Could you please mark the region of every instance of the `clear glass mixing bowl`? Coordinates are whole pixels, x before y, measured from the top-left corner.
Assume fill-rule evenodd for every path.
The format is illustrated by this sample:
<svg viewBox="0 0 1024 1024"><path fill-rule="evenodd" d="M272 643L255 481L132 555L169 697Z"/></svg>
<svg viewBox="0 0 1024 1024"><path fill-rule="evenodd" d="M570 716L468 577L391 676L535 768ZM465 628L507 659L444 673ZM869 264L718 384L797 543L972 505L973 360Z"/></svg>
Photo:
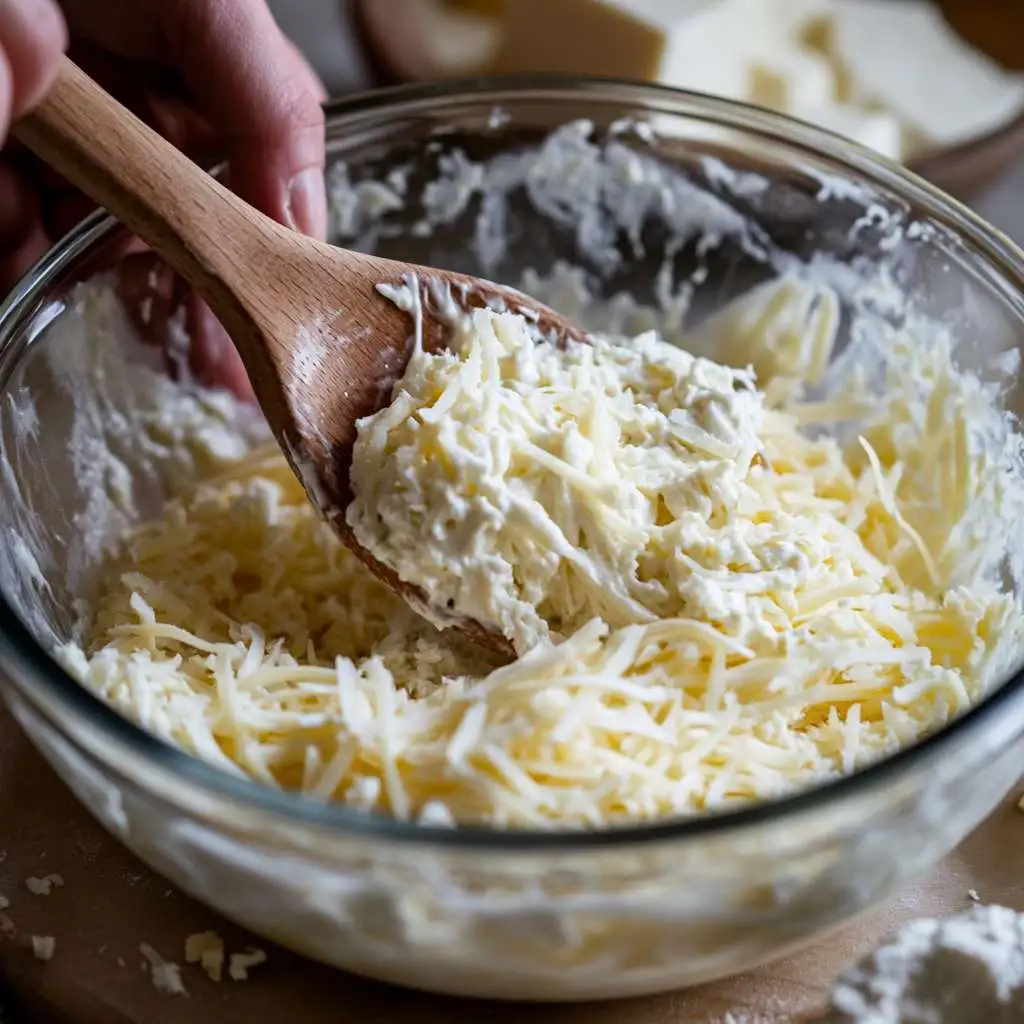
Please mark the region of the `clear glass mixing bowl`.
<svg viewBox="0 0 1024 1024"><path fill-rule="evenodd" d="M239 922L302 953L373 977L438 991L493 997L575 1000L630 995L691 985L754 967L824 933L926 870L977 826L1017 780L1024 767L1024 674L1019 672L981 706L913 749L845 780L749 809L602 831L560 833L424 827L325 806L224 774L135 728L68 677L48 653L77 617L65 566L78 555L87 498L69 460L67 400L53 388L44 357L70 285L111 265L124 233L100 213L83 223L38 265L0 309L0 605L7 701L26 733L89 810L134 852L185 890ZM835 137L780 117L709 98L615 82L535 79L400 89L335 102L329 106L329 156L348 170L333 172L337 234L348 243L518 283L527 265L545 275L559 258L583 268L590 285L607 296L624 289L647 301L672 291L691 300L678 306L689 324L780 267L815 267L841 290L846 335L873 318L899 320L908 299L962 340L961 359L981 365L990 352L1024 346L1024 256L1003 236L921 180ZM554 128L584 117L593 122L596 157L580 127L559 153L522 158ZM479 194L467 162L489 161L491 185L510 182L500 203ZM627 150L647 154L646 172L622 157ZM1020 409L1024 384L1008 399ZM588 210L576 201L589 188Z"/></svg>

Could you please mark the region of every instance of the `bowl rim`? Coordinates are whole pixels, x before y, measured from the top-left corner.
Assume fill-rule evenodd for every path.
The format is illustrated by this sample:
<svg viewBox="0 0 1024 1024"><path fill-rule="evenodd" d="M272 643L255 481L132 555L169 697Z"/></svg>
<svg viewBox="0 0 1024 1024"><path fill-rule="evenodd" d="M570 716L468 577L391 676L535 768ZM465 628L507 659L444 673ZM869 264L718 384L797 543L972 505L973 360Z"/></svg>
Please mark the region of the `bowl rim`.
<svg viewBox="0 0 1024 1024"><path fill-rule="evenodd" d="M847 799L855 799L940 757L951 745L982 734L990 723L1006 714L1016 717L1016 736L1024 735L1024 663L991 695L930 736L851 775L837 777L781 797L731 809L588 829L495 828L468 824L454 829L357 811L339 802L320 803L293 791L276 790L252 779L234 776L137 726L72 678L31 633L0 590L0 664L21 687L29 681L41 692L24 697L72 743L81 747L45 704L53 700L72 716L85 718L101 738L210 795L242 808L334 834L465 850L524 851L598 850L639 844L692 840L728 832L737 833L799 817ZM967 237L993 263L1009 269L1020 280L1020 309L1024 317L1024 253L1005 235L912 171L824 129L760 108L699 93L624 79L550 74L479 77L448 82L395 86L331 100L324 104L328 125L343 117L371 116L390 109L393 114L438 113L438 103L464 103L500 109L501 99L538 101L590 97L595 103L645 105L654 110L658 100L672 104L671 113L717 123L734 130L755 132L825 157L924 206L937 221L957 221L957 234ZM115 234L118 222L103 210L96 210L71 230L34 265L0 305L0 389L5 385L20 327L46 297L48 286L92 248ZM118 768L107 762L105 767L130 783Z"/></svg>

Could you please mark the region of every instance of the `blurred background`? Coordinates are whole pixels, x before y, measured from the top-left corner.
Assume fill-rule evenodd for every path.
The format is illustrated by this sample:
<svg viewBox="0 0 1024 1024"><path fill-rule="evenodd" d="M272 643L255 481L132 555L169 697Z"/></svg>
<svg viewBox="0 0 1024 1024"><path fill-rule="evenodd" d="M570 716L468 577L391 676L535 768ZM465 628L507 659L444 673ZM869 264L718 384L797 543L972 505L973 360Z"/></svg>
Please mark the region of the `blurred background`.
<svg viewBox="0 0 1024 1024"><path fill-rule="evenodd" d="M554 72L634 78L715 94L768 107L837 132L909 166L966 202L1020 241L1024 241L1024 0L269 0L282 29L304 50L332 94L378 85L501 73Z"/></svg>

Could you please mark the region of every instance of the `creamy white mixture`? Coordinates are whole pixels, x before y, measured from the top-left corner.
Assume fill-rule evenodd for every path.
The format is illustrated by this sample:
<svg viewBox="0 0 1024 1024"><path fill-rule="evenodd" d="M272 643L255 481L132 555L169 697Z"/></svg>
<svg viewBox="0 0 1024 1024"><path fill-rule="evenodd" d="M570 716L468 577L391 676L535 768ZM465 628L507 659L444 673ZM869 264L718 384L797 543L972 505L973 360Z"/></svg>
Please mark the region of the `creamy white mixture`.
<svg viewBox="0 0 1024 1024"><path fill-rule="evenodd" d="M762 344L748 355L764 378L692 357L654 337L606 338L561 352L536 343L519 318L481 313L454 338L450 353L415 355L388 408L360 427L352 520L365 543L444 606L497 623L516 643L520 657L509 665L424 621L369 576L315 515L278 452L266 449L178 496L160 518L133 531L124 557L112 565L86 646L66 645L60 655L75 676L148 728L232 771L366 809L443 824L598 825L748 803L848 772L917 740L971 706L1005 675L1024 638L1023 608L999 583L1006 547L997 525L1024 509L1022 442L998 407L998 389L956 372L947 345L887 336L893 369L886 396L871 409L853 389L842 403L801 402L799 383L822 375L835 325L818 320L811 343L783 331L807 305L806 286L784 279L720 316L717 327ZM848 446L814 434L813 424L856 416L862 421Z"/></svg>

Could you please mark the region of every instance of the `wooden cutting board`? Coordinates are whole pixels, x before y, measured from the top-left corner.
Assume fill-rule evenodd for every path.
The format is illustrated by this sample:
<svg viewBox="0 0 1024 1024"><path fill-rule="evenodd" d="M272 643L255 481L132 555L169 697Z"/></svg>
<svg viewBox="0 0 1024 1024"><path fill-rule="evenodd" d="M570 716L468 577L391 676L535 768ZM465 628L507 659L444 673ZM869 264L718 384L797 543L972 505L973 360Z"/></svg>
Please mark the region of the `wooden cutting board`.
<svg viewBox="0 0 1024 1024"><path fill-rule="evenodd" d="M452 1024L478 1023L585 1024L781 1024L816 1008L838 970L910 917L954 912L969 906L972 896L1024 910L1024 814L1017 808L1018 792L930 876L815 947L750 974L699 989L644 999L592 1005L528 1006L465 1001L411 992L364 980L307 961L244 932L179 892L136 860L90 818L26 741L8 712L0 704L0 891L11 901L7 912L18 934L0 937L0 1005L8 999L29 1024L226 1024L239 1018L250 1024L335 1024L342 1021L406 1024L436 1017ZM161 995L154 990L138 947L146 942L167 958L182 963L185 936L208 929L218 931L232 952L259 945L269 956L244 982L212 982L196 968L182 965L188 998ZM29 894L24 879L58 872L66 883L47 897ZM54 936L57 946L50 962L37 961L25 944L31 934Z"/></svg>

